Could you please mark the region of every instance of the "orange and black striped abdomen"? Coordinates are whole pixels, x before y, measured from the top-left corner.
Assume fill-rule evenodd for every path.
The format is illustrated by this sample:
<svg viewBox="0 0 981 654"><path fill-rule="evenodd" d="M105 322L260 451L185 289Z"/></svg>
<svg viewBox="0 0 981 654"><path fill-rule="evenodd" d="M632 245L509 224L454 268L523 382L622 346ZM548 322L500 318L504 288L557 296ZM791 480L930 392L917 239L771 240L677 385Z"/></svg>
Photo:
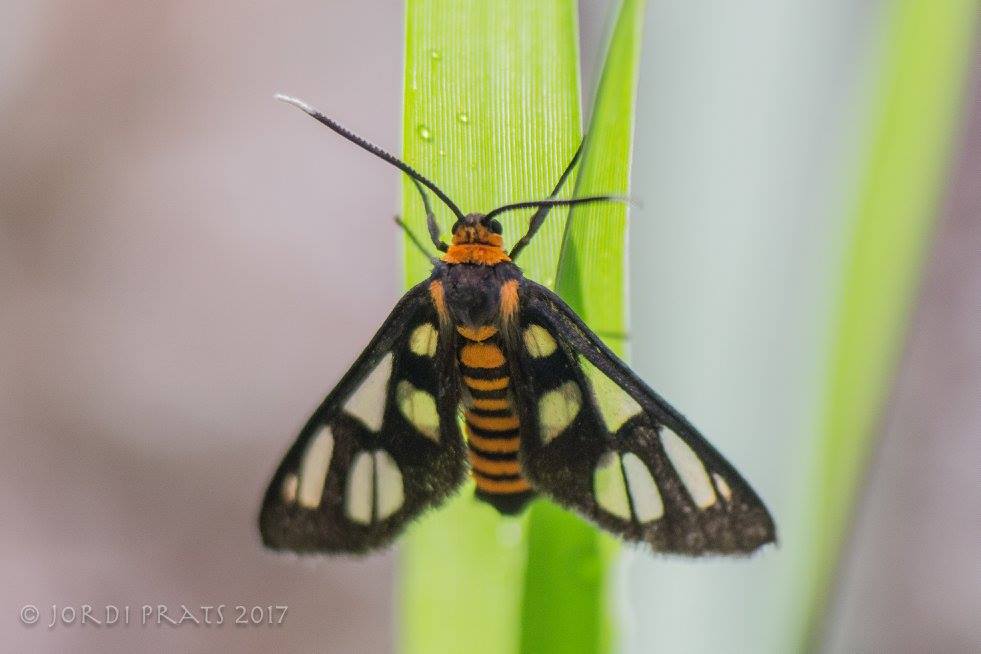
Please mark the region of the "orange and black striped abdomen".
<svg viewBox="0 0 981 654"><path fill-rule="evenodd" d="M463 385L463 396L471 467L477 489L476 496L504 513L516 513L534 496L534 492L521 473L518 457L520 447L519 420L512 396L510 371L497 329L491 325L478 328L458 327L459 339L458 358Z"/></svg>

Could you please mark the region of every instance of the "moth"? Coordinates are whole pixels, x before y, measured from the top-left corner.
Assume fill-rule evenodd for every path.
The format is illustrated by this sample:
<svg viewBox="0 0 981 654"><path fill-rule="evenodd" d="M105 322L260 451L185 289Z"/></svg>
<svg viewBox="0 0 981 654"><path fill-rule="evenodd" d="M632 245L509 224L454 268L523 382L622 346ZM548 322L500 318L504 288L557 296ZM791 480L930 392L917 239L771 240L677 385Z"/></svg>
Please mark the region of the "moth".
<svg viewBox="0 0 981 654"><path fill-rule="evenodd" d="M747 553L775 540L775 523L753 489L679 412L641 381L554 292L524 276L515 261L554 206L618 200L612 196L556 198L581 153L581 146L547 199L503 205L486 214L464 213L443 191L404 162L354 134L301 100L279 96L357 145L410 175L425 204L431 241L440 253L429 278L407 291L353 365L310 418L272 478L260 511L259 525L263 541L269 548L302 552L361 553L389 544L417 515L446 501L471 475L476 498L504 514L516 514L541 494L626 540L646 543L655 551L691 555ZM506 211L535 208L526 234L507 252L497 216ZM456 216L450 244L442 241L426 189L435 194ZM467 436L460 434L460 412Z"/></svg>

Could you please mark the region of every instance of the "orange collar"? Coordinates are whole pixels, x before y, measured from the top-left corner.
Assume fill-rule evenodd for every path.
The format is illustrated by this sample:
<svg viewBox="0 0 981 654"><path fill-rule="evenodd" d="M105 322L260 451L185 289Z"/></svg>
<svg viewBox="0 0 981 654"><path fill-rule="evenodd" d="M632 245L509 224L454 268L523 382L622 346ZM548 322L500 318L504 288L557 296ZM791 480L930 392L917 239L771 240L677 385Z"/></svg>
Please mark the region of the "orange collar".
<svg viewBox="0 0 981 654"><path fill-rule="evenodd" d="M511 260L499 245L469 243L467 244L452 244L443 256L442 261L452 264L469 263L474 264L493 265Z"/></svg>
<svg viewBox="0 0 981 654"><path fill-rule="evenodd" d="M466 226L459 229L453 236L452 243L442 258L444 262L452 264L468 263L472 264L491 265L511 261L503 249L503 238L498 234L493 233L482 226Z"/></svg>

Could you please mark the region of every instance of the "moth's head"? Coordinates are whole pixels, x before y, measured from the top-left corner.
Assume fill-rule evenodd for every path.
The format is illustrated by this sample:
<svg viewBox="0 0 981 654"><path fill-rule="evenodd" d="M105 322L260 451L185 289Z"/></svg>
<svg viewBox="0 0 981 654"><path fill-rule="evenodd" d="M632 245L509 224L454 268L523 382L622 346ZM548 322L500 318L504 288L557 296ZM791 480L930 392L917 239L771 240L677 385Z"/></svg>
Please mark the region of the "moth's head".
<svg viewBox="0 0 981 654"><path fill-rule="evenodd" d="M473 213L464 216L462 220L457 220L452 229L452 245L481 245L499 248L503 247L502 226L494 217L489 218L483 214Z"/></svg>
<svg viewBox="0 0 981 654"><path fill-rule="evenodd" d="M459 263L493 265L511 260L503 249L502 226L493 216L476 213L463 215L452 227L452 242L442 259L446 263Z"/></svg>
<svg viewBox="0 0 981 654"><path fill-rule="evenodd" d="M441 260L447 263L475 263L489 265L510 261L517 256L540 227L551 207L580 205L594 202L615 201L627 201L626 198L609 195L599 195L566 199L556 198L582 152L582 145L578 148L572 160L562 174L556 187L546 199L508 204L498 207L487 214L466 214L437 186L401 160L349 131L332 119L298 99L280 95L276 97L299 108L349 141L398 168L410 177L418 190L429 218L430 235L436 248L445 253ZM538 209L530 221L528 230L506 254L503 248L502 227L495 217L504 212L532 208ZM452 229L452 244L448 245L441 240L426 190L427 187L458 217Z"/></svg>

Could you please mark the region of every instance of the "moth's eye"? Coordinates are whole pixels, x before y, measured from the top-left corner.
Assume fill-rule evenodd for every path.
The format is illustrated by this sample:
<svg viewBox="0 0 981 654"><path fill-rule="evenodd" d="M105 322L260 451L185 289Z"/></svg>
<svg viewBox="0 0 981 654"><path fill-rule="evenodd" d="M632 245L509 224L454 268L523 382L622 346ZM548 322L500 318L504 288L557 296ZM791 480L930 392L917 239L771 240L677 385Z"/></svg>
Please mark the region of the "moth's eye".
<svg viewBox="0 0 981 654"><path fill-rule="evenodd" d="M487 227L491 230L490 231L496 234L502 234L502 226L496 219L492 219Z"/></svg>

